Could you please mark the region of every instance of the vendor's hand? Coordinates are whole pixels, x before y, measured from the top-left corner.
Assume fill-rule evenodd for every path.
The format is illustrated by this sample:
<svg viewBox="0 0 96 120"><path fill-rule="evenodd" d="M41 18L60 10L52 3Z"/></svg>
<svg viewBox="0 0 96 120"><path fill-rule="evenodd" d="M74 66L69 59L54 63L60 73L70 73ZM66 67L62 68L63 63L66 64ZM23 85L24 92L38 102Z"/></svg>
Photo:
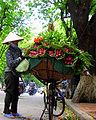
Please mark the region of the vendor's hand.
<svg viewBox="0 0 96 120"><path fill-rule="evenodd" d="M19 60L22 60L21 56L20 58L19 56Z"/></svg>
<svg viewBox="0 0 96 120"><path fill-rule="evenodd" d="M21 60L28 59L28 57L22 56L21 58L23 59Z"/></svg>

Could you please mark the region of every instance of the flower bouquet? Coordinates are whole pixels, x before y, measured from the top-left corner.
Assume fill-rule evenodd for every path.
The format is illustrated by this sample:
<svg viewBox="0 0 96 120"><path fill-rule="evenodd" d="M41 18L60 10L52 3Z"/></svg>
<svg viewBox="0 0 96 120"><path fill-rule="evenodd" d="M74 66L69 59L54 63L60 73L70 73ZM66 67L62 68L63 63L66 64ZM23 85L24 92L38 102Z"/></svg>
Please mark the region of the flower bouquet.
<svg viewBox="0 0 96 120"><path fill-rule="evenodd" d="M47 32L42 34L36 38L34 38L34 43L28 47L24 50L24 55L29 58L29 65L30 63L29 71L31 71L37 78L45 81L46 82L50 82L53 80L57 81L66 79L70 79L76 74L80 74L86 66L87 69L91 64L91 56L86 52L82 51L75 46L70 43L64 42L63 38L61 34L58 33L60 32L54 31L49 31Z"/></svg>

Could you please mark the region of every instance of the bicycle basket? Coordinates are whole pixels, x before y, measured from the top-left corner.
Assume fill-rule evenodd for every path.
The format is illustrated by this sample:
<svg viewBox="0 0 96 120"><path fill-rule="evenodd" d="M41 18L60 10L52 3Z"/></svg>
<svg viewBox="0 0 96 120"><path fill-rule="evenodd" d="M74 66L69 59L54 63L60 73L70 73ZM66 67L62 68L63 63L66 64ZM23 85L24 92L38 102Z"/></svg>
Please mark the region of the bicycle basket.
<svg viewBox="0 0 96 120"><path fill-rule="evenodd" d="M53 63L49 60L51 59L45 58L44 59L39 61L38 64L34 62L38 62L36 61L32 62L31 60L31 63L34 63L34 67L33 65L32 68L30 71L36 78L43 81L44 82L50 83L50 82L54 81L58 81L66 79L71 79L73 76L72 71L70 75L70 73L68 74L63 74L59 72L56 70L55 70L54 66L56 61L53 62Z"/></svg>

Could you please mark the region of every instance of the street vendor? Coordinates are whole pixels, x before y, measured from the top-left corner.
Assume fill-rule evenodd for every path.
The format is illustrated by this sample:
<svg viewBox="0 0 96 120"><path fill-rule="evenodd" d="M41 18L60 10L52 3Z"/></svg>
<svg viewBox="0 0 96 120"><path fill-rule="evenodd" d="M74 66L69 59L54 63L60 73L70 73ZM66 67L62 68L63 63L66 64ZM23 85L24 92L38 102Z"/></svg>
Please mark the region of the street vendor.
<svg viewBox="0 0 96 120"><path fill-rule="evenodd" d="M20 73L16 72L16 70L15 69L22 59L22 52L20 48L18 46L18 42L22 40L23 40L23 38L11 32L10 32L3 42L3 44L7 44L9 46L7 51L6 52L6 62L7 66L5 70L5 94L6 92L5 99L4 112L4 116L10 118L14 118L18 116L22 116L18 113L17 112L18 99L19 93L19 81Z"/></svg>

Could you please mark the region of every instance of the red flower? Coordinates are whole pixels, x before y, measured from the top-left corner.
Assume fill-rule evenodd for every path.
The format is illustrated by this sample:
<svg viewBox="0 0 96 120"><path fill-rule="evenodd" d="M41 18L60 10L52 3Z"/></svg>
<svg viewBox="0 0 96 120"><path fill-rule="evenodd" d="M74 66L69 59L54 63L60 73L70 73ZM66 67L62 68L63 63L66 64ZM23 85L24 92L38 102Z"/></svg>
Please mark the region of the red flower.
<svg viewBox="0 0 96 120"><path fill-rule="evenodd" d="M34 42L36 43L40 43L43 39L43 37L41 36L37 38L34 38Z"/></svg>
<svg viewBox="0 0 96 120"><path fill-rule="evenodd" d="M49 44L47 43L42 44L45 46L49 46Z"/></svg>
<svg viewBox="0 0 96 120"><path fill-rule="evenodd" d="M71 55L67 56L64 60L64 64L71 65L73 64L74 60L73 56L69 56Z"/></svg>
<svg viewBox="0 0 96 120"><path fill-rule="evenodd" d="M64 55L64 52L60 49L56 49L56 57L59 57Z"/></svg>
<svg viewBox="0 0 96 120"><path fill-rule="evenodd" d="M64 48L66 52L70 52L72 51L68 48L66 47Z"/></svg>
<svg viewBox="0 0 96 120"><path fill-rule="evenodd" d="M34 44L34 46L32 47L37 48L38 46L38 44Z"/></svg>
<svg viewBox="0 0 96 120"><path fill-rule="evenodd" d="M54 50L49 50L48 53L48 55L52 57L54 54Z"/></svg>
<svg viewBox="0 0 96 120"><path fill-rule="evenodd" d="M43 47L38 50L38 55L42 55L45 54L46 51L45 48L43 48Z"/></svg>
<svg viewBox="0 0 96 120"><path fill-rule="evenodd" d="M36 56L37 55L37 51L32 50L31 52L30 50L29 57Z"/></svg>
<svg viewBox="0 0 96 120"><path fill-rule="evenodd" d="M43 37L41 35L39 38L39 41L42 41L43 39Z"/></svg>

